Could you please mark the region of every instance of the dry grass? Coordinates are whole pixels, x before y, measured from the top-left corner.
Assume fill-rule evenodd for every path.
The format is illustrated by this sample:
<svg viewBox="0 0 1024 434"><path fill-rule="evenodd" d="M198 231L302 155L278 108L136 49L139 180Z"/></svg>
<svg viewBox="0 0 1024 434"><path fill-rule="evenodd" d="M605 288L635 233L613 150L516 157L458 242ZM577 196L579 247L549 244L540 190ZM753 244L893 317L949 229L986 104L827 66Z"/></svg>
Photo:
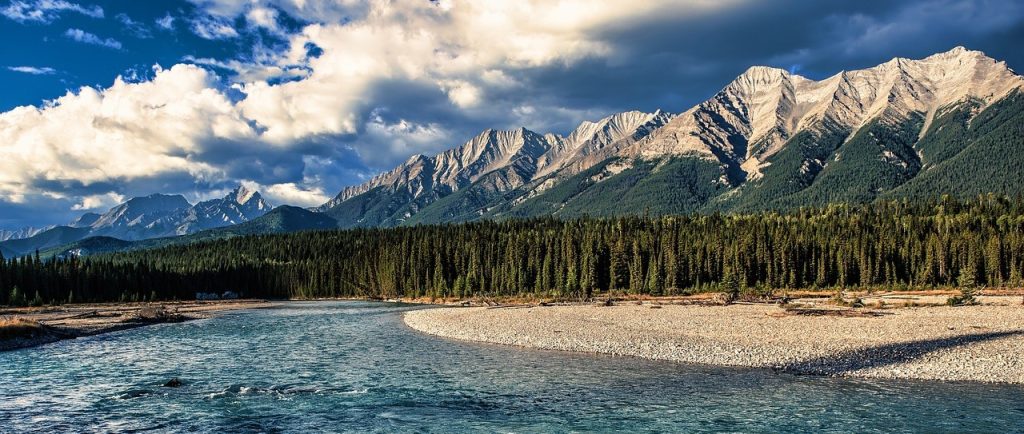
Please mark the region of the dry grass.
<svg viewBox="0 0 1024 434"><path fill-rule="evenodd" d="M0 340L32 337L47 333L47 330L45 326L36 321L17 317L11 318L0 318Z"/></svg>

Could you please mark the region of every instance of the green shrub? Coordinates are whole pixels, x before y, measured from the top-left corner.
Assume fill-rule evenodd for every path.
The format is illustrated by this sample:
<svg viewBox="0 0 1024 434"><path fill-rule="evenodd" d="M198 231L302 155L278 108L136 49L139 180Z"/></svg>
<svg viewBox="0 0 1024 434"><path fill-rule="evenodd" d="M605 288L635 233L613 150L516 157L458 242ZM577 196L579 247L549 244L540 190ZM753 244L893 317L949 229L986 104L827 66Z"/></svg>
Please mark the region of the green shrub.
<svg viewBox="0 0 1024 434"><path fill-rule="evenodd" d="M960 289L961 294L957 296L954 296L947 299L947 305L952 306L959 306L978 305L980 303L975 296L975 288L971 287L965 287Z"/></svg>

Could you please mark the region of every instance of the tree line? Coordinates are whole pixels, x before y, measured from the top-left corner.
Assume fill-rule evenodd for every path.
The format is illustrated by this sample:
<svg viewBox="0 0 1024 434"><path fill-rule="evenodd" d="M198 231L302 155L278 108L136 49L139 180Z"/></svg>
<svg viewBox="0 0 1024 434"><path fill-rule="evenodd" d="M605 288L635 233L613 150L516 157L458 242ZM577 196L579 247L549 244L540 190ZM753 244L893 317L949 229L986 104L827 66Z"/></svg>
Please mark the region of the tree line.
<svg viewBox="0 0 1024 434"><path fill-rule="evenodd" d="M37 255L0 260L0 304L193 299L198 292L217 293L232 291L246 297L287 298L344 297L430 297L445 298L529 296L587 299L610 293L674 295L713 291L736 285L746 291L770 292L779 290L853 288L908 289L961 286L1020 286L1024 277L1024 199L987 195L961 201L946 197L924 201L895 201L749 214L695 214L682 216L512 220L378 229L357 229L246 236L145 250L79 257L42 258Z"/></svg>

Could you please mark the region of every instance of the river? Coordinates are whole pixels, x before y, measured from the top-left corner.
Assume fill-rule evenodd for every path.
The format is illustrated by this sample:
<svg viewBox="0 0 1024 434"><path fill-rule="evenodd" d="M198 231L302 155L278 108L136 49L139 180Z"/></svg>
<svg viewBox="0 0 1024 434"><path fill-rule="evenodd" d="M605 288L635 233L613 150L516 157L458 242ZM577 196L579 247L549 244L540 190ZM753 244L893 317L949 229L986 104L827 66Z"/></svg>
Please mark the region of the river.
<svg viewBox="0 0 1024 434"><path fill-rule="evenodd" d="M232 312L210 319L145 327L0 354L0 432L560 432L583 431L674 432L994 432L1024 432L1024 387L967 383L844 379L785 375L762 370L683 365L626 358L543 351L447 341L415 332L402 324L401 312L422 307L370 302L297 302L274 308ZM161 386L173 377L184 383L175 389Z"/></svg>

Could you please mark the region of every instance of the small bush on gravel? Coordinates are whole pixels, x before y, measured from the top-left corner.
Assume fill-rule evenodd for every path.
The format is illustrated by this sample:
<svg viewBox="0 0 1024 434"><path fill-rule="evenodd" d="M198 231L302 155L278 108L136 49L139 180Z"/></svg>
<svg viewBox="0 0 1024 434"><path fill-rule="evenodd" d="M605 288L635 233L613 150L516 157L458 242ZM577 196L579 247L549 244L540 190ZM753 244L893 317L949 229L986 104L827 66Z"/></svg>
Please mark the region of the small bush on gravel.
<svg viewBox="0 0 1024 434"><path fill-rule="evenodd" d="M960 289L961 294L958 296L951 297L947 299L947 305L952 306L964 306L980 304L975 295L975 289L972 287L965 287Z"/></svg>
<svg viewBox="0 0 1024 434"><path fill-rule="evenodd" d="M733 273L729 273L724 276L720 286L722 292L724 296L725 304L730 304L738 300L741 293L741 289L739 281Z"/></svg>
<svg viewBox="0 0 1024 434"><path fill-rule="evenodd" d="M837 306L845 307L860 308L865 306L861 298L855 297L851 300L847 301L843 296L842 291L837 291L832 298L831 302Z"/></svg>

